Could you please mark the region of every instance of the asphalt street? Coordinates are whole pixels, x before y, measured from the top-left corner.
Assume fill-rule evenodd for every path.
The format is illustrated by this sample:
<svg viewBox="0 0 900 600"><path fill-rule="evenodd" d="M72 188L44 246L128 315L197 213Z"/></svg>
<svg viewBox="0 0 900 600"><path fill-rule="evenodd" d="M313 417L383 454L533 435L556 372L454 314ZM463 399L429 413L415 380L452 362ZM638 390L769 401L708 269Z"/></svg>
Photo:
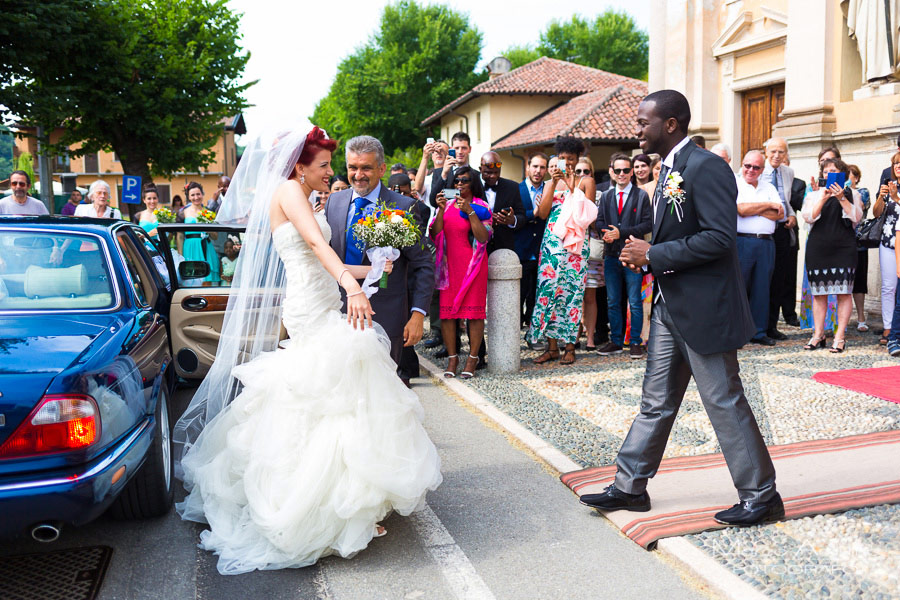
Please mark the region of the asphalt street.
<svg viewBox="0 0 900 600"><path fill-rule="evenodd" d="M97 545L111 545L115 551L98 599L288 599L333 600L356 599L535 599L664 598L668 600L708 597L706 592L676 568L631 542L600 516L582 506L546 465L432 381L421 379L414 384L426 411L426 426L442 457L444 478L443 486L428 496L427 509L408 518L393 515L383 523L389 532L351 560L330 557L309 568L259 572L237 576L220 576L215 568L215 556L196 548L201 525L181 521L174 511L162 519L142 522L118 522L105 517L85 527L64 529L59 541L48 545L26 540L0 543L0 554L18 554ZM194 390L182 389L176 395L177 406L184 408Z"/></svg>

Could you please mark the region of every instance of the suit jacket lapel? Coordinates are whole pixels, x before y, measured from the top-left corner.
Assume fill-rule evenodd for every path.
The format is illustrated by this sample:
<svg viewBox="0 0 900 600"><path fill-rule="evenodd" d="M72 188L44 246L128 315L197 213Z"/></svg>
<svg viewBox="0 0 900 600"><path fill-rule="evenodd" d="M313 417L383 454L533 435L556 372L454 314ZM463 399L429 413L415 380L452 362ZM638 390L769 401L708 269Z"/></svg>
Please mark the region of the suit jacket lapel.
<svg viewBox="0 0 900 600"><path fill-rule="evenodd" d="M335 250L339 257L344 260L346 249L346 242L347 222L349 215L350 200L352 196L352 189L344 193L335 194L329 201L334 205L332 209L334 216L332 228L332 236L335 243Z"/></svg>
<svg viewBox="0 0 900 600"><path fill-rule="evenodd" d="M696 149L696 145L692 142L688 142L674 157L672 169L666 173L666 178L670 174L677 172L682 175L690 154ZM665 185L665 180L658 182L662 185L662 189L658 184L657 189L659 196L653 226L653 239L655 240L663 220L667 213L667 204L662 191Z"/></svg>

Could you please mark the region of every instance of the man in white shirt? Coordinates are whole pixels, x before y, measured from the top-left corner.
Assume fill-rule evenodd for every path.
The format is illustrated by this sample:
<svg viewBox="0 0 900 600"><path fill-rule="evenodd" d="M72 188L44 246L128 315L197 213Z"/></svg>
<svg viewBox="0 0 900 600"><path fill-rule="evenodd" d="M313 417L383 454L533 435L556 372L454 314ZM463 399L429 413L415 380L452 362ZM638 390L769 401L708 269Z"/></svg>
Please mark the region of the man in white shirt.
<svg viewBox="0 0 900 600"><path fill-rule="evenodd" d="M13 193L12 195L0 200L0 215L32 216L47 215L48 211L46 207L41 201L27 195L27 190L31 184L30 177L25 171L17 170L11 173L10 178L10 183Z"/></svg>
<svg viewBox="0 0 900 600"><path fill-rule="evenodd" d="M757 330L750 342L771 346L775 345L776 341L767 335L769 312L769 294L775 258L775 245L773 237L777 221L784 218L784 208L776 188L761 178L765 163L765 157L760 151L752 150L743 158L738 186L737 209L737 249L742 275L747 291L752 317Z"/></svg>
<svg viewBox="0 0 900 600"><path fill-rule="evenodd" d="M527 178L519 184L519 193L525 212L525 226L515 232L515 250L522 265L522 278L520 282L520 299L524 306L521 324L526 328L530 324L535 302L539 253L547 221L537 216L537 206L542 197L548 166L548 158L543 152L537 152L529 158L527 169Z"/></svg>

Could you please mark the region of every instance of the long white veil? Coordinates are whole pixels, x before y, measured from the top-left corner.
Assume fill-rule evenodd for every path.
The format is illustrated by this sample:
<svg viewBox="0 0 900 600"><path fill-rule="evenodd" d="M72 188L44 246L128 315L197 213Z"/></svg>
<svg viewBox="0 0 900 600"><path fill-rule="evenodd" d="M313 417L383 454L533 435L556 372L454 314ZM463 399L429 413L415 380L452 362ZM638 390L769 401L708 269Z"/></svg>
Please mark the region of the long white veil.
<svg viewBox="0 0 900 600"><path fill-rule="evenodd" d="M208 374L197 390L185 412L178 420L173 431L176 477L183 479L182 458L200 434L206 424L240 393L240 383L231 374L234 367L277 348L282 314L281 305L285 287L284 267L274 248L270 227L269 206L276 188L287 179L303 148L310 126L303 125L289 130L274 130L257 135L246 147L216 219L221 224L246 224L246 230L236 267L215 360Z"/></svg>

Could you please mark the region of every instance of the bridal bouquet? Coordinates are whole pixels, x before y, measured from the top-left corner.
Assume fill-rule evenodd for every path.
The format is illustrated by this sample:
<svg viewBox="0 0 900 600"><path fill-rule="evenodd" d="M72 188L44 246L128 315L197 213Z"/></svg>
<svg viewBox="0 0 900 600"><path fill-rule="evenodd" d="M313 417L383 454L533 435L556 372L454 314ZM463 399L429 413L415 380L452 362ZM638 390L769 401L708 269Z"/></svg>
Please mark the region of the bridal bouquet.
<svg viewBox="0 0 900 600"><path fill-rule="evenodd" d="M198 213L197 218L198 223L215 223L216 213L208 209L204 209Z"/></svg>
<svg viewBox="0 0 900 600"><path fill-rule="evenodd" d="M368 248L367 255L370 260L372 267L364 282L367 298L377 291L371 287L375 280L379 280L379 288L387 288L388 274L383 272L387 260L396 260L400 254L400 249L414 245L421 239L422 233L415 221L406 211L389 208L385 204L380 204L353 225L354 236Z"/></svg>
<svg viewBox="0 0 900 600"><path fill-rule="evenodd" d="M167 207L159 207L153 211L153 213L159 223L174 223L176 220L176 214Z"/></svg>

